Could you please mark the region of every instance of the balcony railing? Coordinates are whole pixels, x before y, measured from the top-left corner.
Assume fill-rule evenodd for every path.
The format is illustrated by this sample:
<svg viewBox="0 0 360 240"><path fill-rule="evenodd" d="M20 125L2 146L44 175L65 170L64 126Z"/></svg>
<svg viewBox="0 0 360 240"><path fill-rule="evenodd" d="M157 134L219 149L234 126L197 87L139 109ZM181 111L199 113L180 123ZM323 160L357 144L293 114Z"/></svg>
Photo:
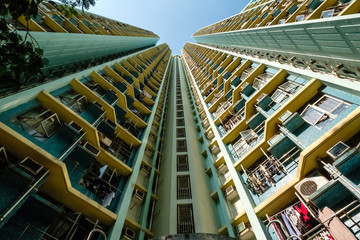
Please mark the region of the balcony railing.
<svg viewBox="0 0 360 240"><path fill-rule="evenodd" d="M264 153L267 159L257 166L257 167L250 171L245 170L247 177L247 186L250 191L254 194L259 196L263 194L272 187L274 186L294 169L298 162L298 156L300 152L300 148L294 147L283 155L281 158L277 159L274 156Z"/></svg>

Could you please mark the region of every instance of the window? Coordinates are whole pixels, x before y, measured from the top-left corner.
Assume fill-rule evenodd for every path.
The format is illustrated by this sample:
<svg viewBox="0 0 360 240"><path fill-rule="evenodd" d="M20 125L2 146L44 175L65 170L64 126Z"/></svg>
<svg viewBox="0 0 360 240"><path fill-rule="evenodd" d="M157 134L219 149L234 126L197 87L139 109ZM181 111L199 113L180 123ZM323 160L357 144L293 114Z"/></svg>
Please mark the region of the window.
<svg viewBox="0 0 360 240"><path fill-rule="evenodd" d="M49 109L46 109L40 106L35 108L34 108L19 116L14 119L14 123L19 126L28 133L40 141L44 141L55 133L57 129L62 125L56 113L52 113Z"/></svg>
<svg viewBox="0 0 360 240"><path fill-rule="evenodd" d="M334 13L334 9L330 9L332 10L327 10L322 12L321 14L321 18L327 18L332 17Z"/></svg>
<svg viewBox="0 0 360 240"><path fill-rule="evenodd" d="M302 117L310 124L319 128L322 128L334 119L342 112L350 106L349 104L344 102L341 100L331 97L327 95L324 95L318 100L313 104L307 106L305 109L301 114Z"/></svg>
<svg viewBox="0 0 360 240"><path fill-rule="evenodd" d="M176 135L178 138L182 137L186 137L186 133L185 128L177 128L176 131Z"/></svg>
<svg viewBox="0 0 360 240"><path fill-rule="evenodd" d="M177 111L176 114L177 117L184 117L184 112L182 111Z"/></svg>
<svg viewBox="0 0 360 240"><path fill-rule="evenodd" d="M180 204L182 205L177 205L177 232L178 234L187 233L191 233L195 232L193 216L193 211L192 204Z"/></svg>
<svg viewBox="0 0 360 240"><path fill-rule="evenodd" d="M176 100L177 105L178 104L182 104L182 100L180 99L181 100Z"/></svg>
<svg viewBox="0 0 360 240"><path fill-rule="evenodd" d="M299 15L297 16L296 17L296 18L295 22L300 22L304 20L304 15Z"/></svg>
<svg viewBox="0 0 360 240"><path fill-rule="evenodd" d="M176 120L176 125L179 126L185 126L185 122L183 118L179 119Z"/></svg>
<svg viewBox="0 0 360 240"><path fill-rule="evenodd" d="M190 176L188 175L177 176L177 199L191 199L191 191Z"/></svg>
<svg viewBox="0 0 360 240"><path fill-rule="evenodd" d="M74 91L72 91L63 96L59 96L59 100L68 107L77 113L81 113L82 112L87 108L88 104L87 100L85 96L81 95Z"/></svg>
<svg viewBox="0 0 360 240"><path fill-rule="evenodd" d="M185 139L183 140L177 140L177 152L186 152L187 150L187 144Z"/></svg>
<svg viewBox="0 0 360 240"><path fill-rule="evenodd" d="M176 109L179 110L183 110L183 105L176 105Z"/></svg>
<svg viewBox="0 0 360 240"><path fill-rule="evenodd" d="M189 171L188 159L188 155L177 155L177 170L178 172L185 171Z"/></svg>
<svg viewBox="0 0 360 240"><path fill-rule="evenodd" d="M273 76L273 74L265 72L261 74L256 77L253 83L253 87L258 90L264 86Z"/></svg>
<svg viewBox="0 0 360 240"><path fill-rule="evenodd" d="M288 99L291 95L295 93L300 89L301 85L298 84L291 81L287 81L279 86L277 90L275 91L271 97L273 101L279 104L283 103L288 100Z"/></svg>

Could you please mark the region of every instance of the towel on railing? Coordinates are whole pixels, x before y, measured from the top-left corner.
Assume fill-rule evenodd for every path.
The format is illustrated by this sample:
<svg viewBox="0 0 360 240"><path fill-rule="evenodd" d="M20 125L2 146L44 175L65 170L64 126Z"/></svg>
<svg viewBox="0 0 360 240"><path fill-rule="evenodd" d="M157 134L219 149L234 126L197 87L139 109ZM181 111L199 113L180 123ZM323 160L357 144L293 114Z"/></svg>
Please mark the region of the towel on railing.
<svg viewBox="0 0 360 240"><path fill-rule="evenodd" d="M322 210L323 211L319 210L319 218L321 222L325 225L335 240L345 240L343 239L350 240L356 240L356 239L349 229L345 226L337 216L332 217L329 221L328 219L335 213L330 208L326 207Z"/></svg>

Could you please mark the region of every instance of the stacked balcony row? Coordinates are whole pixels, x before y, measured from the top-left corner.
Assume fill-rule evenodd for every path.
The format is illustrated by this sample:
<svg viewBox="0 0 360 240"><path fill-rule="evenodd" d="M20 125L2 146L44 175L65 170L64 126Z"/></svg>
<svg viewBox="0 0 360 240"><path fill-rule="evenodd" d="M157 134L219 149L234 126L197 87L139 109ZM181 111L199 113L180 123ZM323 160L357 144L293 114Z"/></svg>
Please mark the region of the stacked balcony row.
<svg viewBox="0 0 360 240"><path fill-rule="evenodd" d="M194 36L225 32L248 29L297 22L307 21L322 18L327 18L359 13L360 9L358 1L354 0L323 1L317 0L302 0L298 1L278 0L274 1L264 0L262 1L257 1L247 6L241 13L201 29L196 32Z"/></svg>
<svg viewBox="0 0 360 240"><path fill-rule="evenodd" d="M93 234L97 236L104 235L117 218L117 209L120 205L126 183L133 170L138 153L137 149L142 144L143 134L147 126L152 107L155 103L160 85L163 81L166 67L170 57L170 51L166 45L149 49L98 71L94 71L89 75L79 79L74 79L64 86L60 84L58 88L50 92L44 91L38 93L35 99L1 113L1 178L3 197L7 200L2 201L1 238L6 239L20 238L45 239L85 238ZM152 120L152 129L159 125ZM56 226L64 226L59 230ZM153 145L148 141L149 148Z"/></svg>
<svg viewBox="0 0 360 240"><path fill-rule="evenodd" d="M158 199L157 194L160 173L159 169L161 165L162 157L162 150L164 142L164 137L166 124L168 99L169 95L169 82L171 71L167 70L165 75L162 89L157 107L154 116L149 136L147 140L145 151L130 203L125 221L121 239L150 239L154 237L152 230L153 214ZM169 62L167 69L171 69Z"/></svg>
<svg viewBox="0 0 360 240"><path fill-rule="evenodd" d="M66 33L89 34L123 36L152 37L159 37L150 31L126 24L110 19L99 16L88 12L84 12L76 9L76 11L74 15L70 17L65 16L63 12L63 5L50 1L44 1L39 4L38 11L38 15L28 20L23 16L16 20L12 20L10 27L14 29L23 30L27 28L31 31L46 32L59 32Z"/></svg>
<svg viewBox="0 0 360 240"><path fill-rule="evenodd" d="M253 62L200 46L188 43L183 52L188 66L188 73L192 78L192 90L199 114L212 154L213 163L217 170L225 195L236 211L232 215L232 225L239 228L256 220L247 218L248 210L243 207L236 192L236 188L246 188L247 194L239 197L249 199L257 216L265 222L270 224L268 229L274 228L270 234L273 239L283 239L278 235L290 237L294 233L287 229L281 233L277 232L275 225L284 223L274 223L273 218L282 207L301 200L304 206L309 208L318 221L311 229L303 229L295 234L305 239L318 236L315 230L324 231L317 211L323 211L326 206L334 212L348 205L326 194L332 200L331 204L325 201L323 193L335 191L335 184L349 199L358 200L358 182L353 171L359 167L354 161L359 157L358 148L359 116L358 95L343 91L343 86L327 86L319 80L273 68L262 63ZM358 203L352 203L350 220L341 218L342 222L347 225L351 235L357 234L356 225L351 225L358 213L357 209ZM315 187L306 194L300 189L303 183L315 179ZM229 163L235 167L238 176L231 176L228 171ZM232 182L234 177L239 178L243 186L234 186ZM318 176L323 176L323 184L316 185ZM350 169L346 170L339 165L349 163ZM220 144L225 148L226 152L220 150ZM332 155L333 150L340 152Z"/></svg>

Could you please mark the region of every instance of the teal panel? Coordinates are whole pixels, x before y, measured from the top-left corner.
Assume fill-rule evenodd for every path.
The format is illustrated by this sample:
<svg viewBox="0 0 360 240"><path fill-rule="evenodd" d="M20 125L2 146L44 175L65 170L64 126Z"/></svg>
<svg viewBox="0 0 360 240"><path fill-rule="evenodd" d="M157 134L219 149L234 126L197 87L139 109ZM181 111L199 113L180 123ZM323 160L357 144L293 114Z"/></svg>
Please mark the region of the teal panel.
<svg viewBox="0 0 360 240"><path fill-rule="evenodd" d="M87 59L104 56L116 53L123 52L139 48L155 45L160 38L140 37L118 36L83 34L69 33L47 32L31 32L32 37L34 37L44 51L44 57L48 58L49 62L48 66L52 66L60 64L64 64ZM27 32L21 31L17 32L24 37Z"/></svg>

